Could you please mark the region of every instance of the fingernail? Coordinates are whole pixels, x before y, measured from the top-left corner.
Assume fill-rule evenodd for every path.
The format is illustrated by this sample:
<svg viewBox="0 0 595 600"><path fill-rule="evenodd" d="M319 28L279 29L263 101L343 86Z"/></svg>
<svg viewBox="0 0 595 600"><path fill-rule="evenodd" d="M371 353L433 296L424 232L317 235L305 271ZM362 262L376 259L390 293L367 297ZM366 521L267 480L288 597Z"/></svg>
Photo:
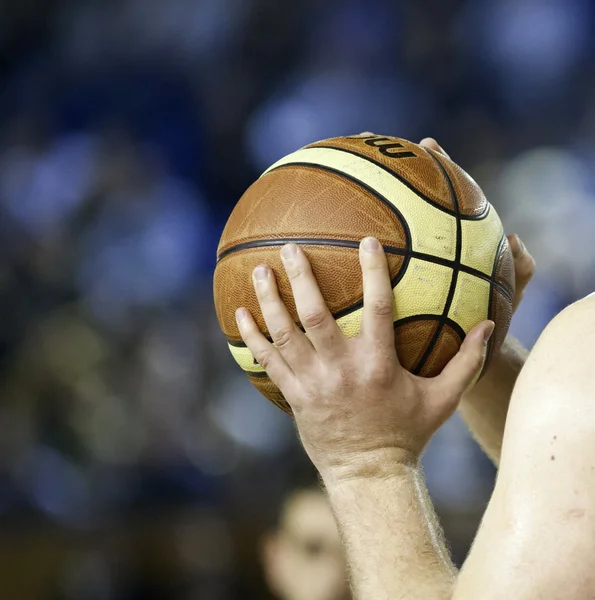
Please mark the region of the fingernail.
<svg viewBox="0 0 595 600"><path fill-rule="evenodd" d="M493 333L495 328L495 323L490 321L490 325L485 328L483 334L483 338L486 345L489 341Z"/></svg>
<svg viewBox="0 0 595 600"><path fill-rule="evenodd" d="M379 241L372 237L368 237L363 240L362 245L362 246L365 251L372 252L376 251L380 249L380 246Z"/></svg>
<svg viewBox="0 0 595 600"><path fill-rule="evenodd" d="M526 248L523 242L519 236L517 236L517 238L521 252L521 253L525 253L526 252Z"/></svg>
<svg viewBox="0 0 595 600"><path fill-rule="evenodd" d="M260 266L259 266L254 269L253 276L255 281L260 282L264 281L267 279L269 270L267 266L263 265L262 265Z"/></svg>
<svg viewBox="0 0 595 600"><path fill-rule="evenodd" d="M290 260L296 256L297 252L297 245L292 243L291 244L287 244L282 248L281 252L282 258L286 260Z"/></svg>
<svg viewBox="0 0 595 600"><path fill-rule="evenodd" d="M248 315L248 311L244 308L238 308L236 311L236 319L238 323L242 322Z"/></svg>

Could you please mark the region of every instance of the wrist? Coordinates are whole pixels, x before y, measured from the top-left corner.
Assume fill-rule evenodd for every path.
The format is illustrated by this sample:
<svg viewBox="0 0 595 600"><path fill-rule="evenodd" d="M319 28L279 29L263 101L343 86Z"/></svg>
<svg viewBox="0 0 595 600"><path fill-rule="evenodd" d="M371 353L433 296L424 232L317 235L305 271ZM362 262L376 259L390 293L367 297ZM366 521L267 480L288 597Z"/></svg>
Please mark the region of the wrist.
<svg viewBox="0 0 595 600"><path fill-rule="evenodd" d="M326 488L340 488L348 485L389 479L411 473L419 468L419 455L400 448L384 448L359 454L349 460L325 469L320 470L321 477Z"/></svg>

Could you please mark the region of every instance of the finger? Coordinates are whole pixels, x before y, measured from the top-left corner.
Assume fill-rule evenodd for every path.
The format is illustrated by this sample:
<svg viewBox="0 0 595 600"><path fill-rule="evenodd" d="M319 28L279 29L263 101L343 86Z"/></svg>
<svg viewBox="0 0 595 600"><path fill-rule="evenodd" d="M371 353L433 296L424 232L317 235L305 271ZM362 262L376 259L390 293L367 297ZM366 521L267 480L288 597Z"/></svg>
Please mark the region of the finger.
<svg viewBox="0 0 595 600"><path fill-rule="evenodd" d="M364 297L363 317L364 327L363 335L369 347L379 349L384 353L389 352L396 358L394 323L394 298L386 256L379 241L371 236L363 240L360 246L360 262L362 270Z"/></svg>
<svg viewBox="0 0 595 600"><path fill-rule="evenodd" d="M241 336L244 342L251 352L258 364L264 369L271 380L284 392L294 379L294 375L277 348L270 343L260 331L253 318L249 312L244 308L239 308L236 312L236 319Z"/></svg>
<svg viewBox="0 0 595 600"><path fill-rule="evenodd" d="M281 257L292 288L297 310L301 323L308 335L309 339L321 358L332 356L342 352L345 340L335 320L328 309L312 271L309 261L299 246L295 244L286 244L281 251Z"/></svg>
<svg viewBox="0 0 595 600"><path fill-rule="evenodd" d="M535 272L536 263L533 257L528 251L519 236L515 234L507 237L510 244L514 262L515 274L515 296L513 302L513 311L515 311L522 300L527 285L531 280Z"/></svg>
<svg viewBox="0 0 595 600"><path fill-rule="evenodd" d="M315 358L315 353L312 346L293 320L279 295L277 286L273 271L267 265L259 265L254 271L253 276L254 286L264 320L274 345L291 369L297 374L310 369Z"/></svg>
<svg viewBox="0 0 595 600"><path fill-rule="evenodd" d="M494 331L495 325L493 321L484 321L471 330L467 335L457 354L447 365L439 376L434 379L434 383L443 391L442 398L445 396L453 402L458 403L463 393L475 383L480 375L486 358L489 339Z"/></svg>
<svg viewBox="0 0 595 600"><path fill-rule="evenodd" d="M371 132L367 131L365 132L363 132L357 135L361 136L359 137L367 137L374 136L375 134Z"/></svg>
<svg viewBox="0 0 595 600"><path fill-rule="evenodd" d="M442 148L434 138L424 138L420 143L421 146L435 151L445 156L445 157L450 158L446 151Z"/></svg>

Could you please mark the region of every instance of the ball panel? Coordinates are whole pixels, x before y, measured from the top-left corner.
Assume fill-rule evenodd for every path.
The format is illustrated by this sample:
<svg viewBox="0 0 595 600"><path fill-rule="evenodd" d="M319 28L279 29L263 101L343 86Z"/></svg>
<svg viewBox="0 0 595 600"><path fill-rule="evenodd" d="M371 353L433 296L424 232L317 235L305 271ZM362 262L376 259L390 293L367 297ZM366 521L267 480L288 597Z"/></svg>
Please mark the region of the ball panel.
<svg viewBox="0 0 595 600"><path fill-rule="evenodd" d="M427 254L447 260L454 260L456 256L457 219L450 214L438 210L389 172L376 165L365 158L346 153L340 150L314 147L300 150L278 161L271 169L293 164L312 164L321 168L330 169L362 184L370 190L374 190L379 197L378 201L387 203L407 223L411 239L411 249L416 252ZM271 171L263 176L268 177Z"/></svg>
<svg viewBox="0 0 595 600"><path fill-rule="evenodd" d="M443 315L453 273L452 268L425 260L411 258L400 281L394 289L396 321L421 314L434 315Z"/></svg>
<svg viewBox="0 0 595 600"><path fill-rule="evenodd" d="M235 318L235 310L242 306L247 308L255 319L261 331L268 335L268 331L261 314L252 282L251 275L255 267L261 264L267 264L274 270L280 295L295 323L299 321L289 281L285 273L280 256L280 247L257 247L230 254L218 262L214 277L214 292L216 313L222 330L230 342L241 342ZM363 290L358 248L348 248L337 246L325 246L303 245L301 247L308 257L324 298L330 311L335 315L344 311L361 302ZM402 256L391 254L387 256L391 278L396 278L399 274L404 261Z"/></svg>
<svg viewBox="0 0 595 600"><path fill-rule="evenodd" d="M406 246L405 227L393 210L375 198L373 194L338 174L311 167L295 165L271 172L258 180L245 192L230 217L222 235L218 250L219 255L234 246L261 239L312 238L358 241L372 233L385 245L401 248Z"/></svg>
<svg viewBox="0 0 595 600"><path fill-rule="evenodd" d="M500 219L495 210L490 209L485 218L480 220L461 220L461 263L467 266L480 271L491 278L494 272L494 266L497 259L504 230Z"/></svg>
<svg viewBox="0 0 595 600"><path fill-rule="evenodd" d="M363 319L363 310L361 307L351 311L337 319L337 323L343 335L348 338L353 338L358 336L361 330Z"/></svg>
<svg viewBox="0 0 595 600"><path fill-rule="evenodd" d="M451 191L442 173L431 156L420 146L406 140L389 136L355 136L329 139L309 145L307 148L328 147L342 148L368 157L379 163L393 172L399 174L431 202L449 211L454 211L454 206ZM403 152L410 153L414 155L401 158ZM392 146L399 143L402 148Z"/></svg>
<svg viewBox="0 0 595 600"><path fill-rule="evenodd" d="M429 343L433 337L438 326L438 320L425 319L423 320L415 320L395 325L395 344L400 363L406 370L412 370L419 362L424 354Z"/></svg>
<svg viewBox="0 0 595 600"><path fill-rule="evenodd" d="M448 315L450 319L458 324L466 334L474 327L484 320L488 318L488 314L490 297L490 284L489 282L474 275L461 271L458 275L457 282L451 306Z"/></svg>
<svg viewBox="0 0 595 600"><path fill-rule="evenodd" d="M462 340L458 333L451 327L447 324L444 324L431 352L421 369L420 375L426 377L433 377L439 375L448 363L457 353L460 347Z"/></svg>
<svg viewBox="0 0 595 600"><path fill-rule="evenodd" d="M448 159L402 139L378 136L327 139L284 158L265 173L245 194L228 222L219 247L219 260L215 275L215 302L220 325L230 340L239 344L229 348L251 382L271 401L292 414L281 393L260 368L247 348L241 346L234 313L240 304L249 307L262 331L267 334L252 286L251 273L256 264L269 263L279 279L280 292L294 320L298 319L289 285L279 258L280 245L291 238L300 240L311 261L322 292L344 334L351 338L360 332L362 315L362 288L357 245L366 234L378 237L387 250L398 249L388 257L394 286L395 320L408 319L395 326L395 343L404 366L425 376L437 375L456 352L466 331L488 316L497 322L488 357L501 345L509 326L514 278L512 256L496 214L473 179ZM483 274L483 278L459 270L459 255L462 264ZM462 215L455 215L457 198ZM306 243L305 239L319 239L318 244ZM443 324L446 316L453 320Z"/></svg>
<svg viewBox="0 0 595 600"><path fill-rule="evenodd" d="M454 162L441 154L428 149L428 152L441 164L450 180L457 198L460 215L477 218L484 214L488 208L489 204L482 190L472 177Z"/></svg>

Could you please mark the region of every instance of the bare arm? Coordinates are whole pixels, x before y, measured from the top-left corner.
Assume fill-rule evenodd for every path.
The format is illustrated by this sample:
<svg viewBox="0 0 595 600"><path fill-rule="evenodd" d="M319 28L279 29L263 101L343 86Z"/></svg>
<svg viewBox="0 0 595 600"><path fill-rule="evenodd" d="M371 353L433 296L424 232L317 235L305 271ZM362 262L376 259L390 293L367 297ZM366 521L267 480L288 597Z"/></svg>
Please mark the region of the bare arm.
<svg viewBox="0 0 595 600"><path fill-rule="evenodd" d="M499 465L506 420L511 396L518 376L528 356L528 351L516 340L509 336L505 341L498 355L494 359L485 375L470 392L463 396L459 409L461 415L472 434L484 451L495 464Z"/></svg>
<svg viewBox="0 0 595 600"><path fill-rule="evenodd" d="M357 599L445 600L451 597L455 574L433 514L418 465L421 452L433 434L455 410L463 392L481 371L494 323L482 322L467 335L459 351L437 378L423 378L412 375L399 364L394 341L394 298L384 250L377 240L367 238L360 247L364 294L362 334L355 338L345 338L325 304L303 250L292 244L281 249L285 269L292 286L297 310L308 337L299 330L280 299L272 270L260 267L255 270L255 289L273 344L264 337L245 308L238 311L238 325L245 343L281 390L293 410L303 446L323 478L346 548Z"/></svg>
<svg viewBox="0 0 595 600"><path fill-rule="evenodd" d="M416 464L404 464L385 458L382 476L353 479L326 487L347 555L354 594L357 599L392 600L403 598L414 600L445 600L451 598L457 573L444 543L443 535L429 499L421 470Z"/></svg>
<svg viewBox="0 0 595 600"><path fill-rule="evenodd" d="M455 595L455 600L507 600L511 598L518 600L584 600L595 597L595 371L595 298L588 298L568 307L548 326L532 352L518 380L512 399L507 422L500 470L495 490L473 548L460 576Z"/></svg>

